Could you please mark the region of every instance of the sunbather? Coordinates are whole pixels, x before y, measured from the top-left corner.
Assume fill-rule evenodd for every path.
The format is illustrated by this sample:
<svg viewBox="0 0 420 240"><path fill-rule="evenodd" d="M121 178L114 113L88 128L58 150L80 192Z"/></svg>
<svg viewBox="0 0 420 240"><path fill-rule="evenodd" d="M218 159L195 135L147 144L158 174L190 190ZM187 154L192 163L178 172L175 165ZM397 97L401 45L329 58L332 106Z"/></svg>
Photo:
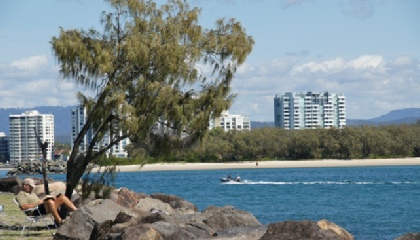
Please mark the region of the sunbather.
<svg viewBox="0 0 420 240"><path fill-rule="evenodd" d="M77 208L65 195L60 195L56 197L48 195L43 199L39 199L37 195L31 192L35 186L35 181L31 178L27 178L23 180L22 189L18 194L16 198L17 201L21 210L26 210L32 208L38 207L39 212L43 215L49 213L51 213L55 221L60 225L63 221L58 212L58 208L59 208L63 205L71 211L77 210ZM39 215L38 211L30 211L26 215L35 216Z"/></svg>

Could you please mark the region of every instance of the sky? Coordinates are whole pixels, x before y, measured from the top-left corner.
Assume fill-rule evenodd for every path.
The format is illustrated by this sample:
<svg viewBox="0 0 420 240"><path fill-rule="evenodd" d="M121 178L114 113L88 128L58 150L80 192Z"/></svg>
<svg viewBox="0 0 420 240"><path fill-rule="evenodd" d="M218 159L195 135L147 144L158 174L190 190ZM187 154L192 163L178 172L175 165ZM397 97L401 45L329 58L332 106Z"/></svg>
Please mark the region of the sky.
<svg viewBox="0 0 420 240"><path fill-rule="evenodd" d="M251 121L274 121L274 98L276 94L283 94L287 92L321 92L340 93L346 95L347 119L368 119L381 116L393 110L405 108L420 108L420 1L416 0L187 0L191 7L201 7L200 24L211 29L218 18L235 18L255 40L254 48L244 64L238 70L232 85L232 90L237 96L229 112L249 117ZM58 64L53 55L49 41L54 36L58 36L60 27L67 29L86 29L93 28L102 31L102 27L99 22L101 11L110 10L106 2L99 0L1 0L0 5L0 108L29 108L39 106L77 106L76 92L84 89L60 78ZM156 0L159 5L165 1Z"/></svg>

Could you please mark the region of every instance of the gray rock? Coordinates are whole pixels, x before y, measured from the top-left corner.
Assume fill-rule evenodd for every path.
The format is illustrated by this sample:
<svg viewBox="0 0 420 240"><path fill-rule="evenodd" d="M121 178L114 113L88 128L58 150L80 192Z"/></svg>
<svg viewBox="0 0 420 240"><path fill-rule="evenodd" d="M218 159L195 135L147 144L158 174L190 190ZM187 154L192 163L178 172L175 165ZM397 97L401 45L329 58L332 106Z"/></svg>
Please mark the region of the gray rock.
<svg viewBox="0 0 420 240"><path fill-rule="evenodd" d="M164 239L160 234L159 232L158 232L149 225L142 225L138 226L132 226L125 228L122 232L118 237L118 239L124 239L149 240L164 240Z"/></svg>
<svg viewBox="0 0 420 240"><path fill-rule="evenodd" d="M225 230L230 228L241 227L254 227L262 225L253 215L248 212L242 210L236 209L232 206L225 206L223 207L209 207L202 212L204 218L203 222L211 228L216 232L221 230Z"/></svg>
<svg viewBox="0 0 420 240"><path fill-rule="evenodd" d="M94 239L98 239L107 234L113 222L121 211L131 212L130 210L116 204L110 200L95 200L84 206L75 211L58 230L53 239L69 239L73 240Z"/></svg>
<svg viewBox="0 0 420 240"><path fill-rule="evenodd" d="M133 208L137 205L139 200L146 197L146 196L147 195L138 193L131 191L126 188L115 189L111 194L110 199L116 203L122 206L126 207Z"/></svg>
<svg viewBox="0 0 420 240"><path fill-rule="evenodd" d="M182 199L172 196L164 196L160 194L157 198L146 197L140 198L135 208L128 208L121 206L110 200L95 200L80 208L60 227L54 238L59 239L94 239L117 240L127 239L162 240L194 239L207 240L249 240L294 239L353 240L352 236L346 231L333 223L323 220L318 222L306 221L292 221L271 224L267 227L261 224L254 216L247 212L230 206L218 207L209 207L202 212L184 213L173 211L172 206L183 208ZM131 206L139 196L131 194L127 189L123 195L128 197L128 201L123 201L118 197L114 197L113 200L127 206Z"/></svg>
<svg viewBox="0 0 420 240"><path fill-rule="evenodd" d="M420 240L420 233L409 233L405 234L395 239L396 240Z"/></svg>
<svg viewBox="0 0 420 240"><path fill-rule="evenodd" d="M144 198L139 200L135 208L142 211L147 212L162 212L169 215L174 213L174 209L167 203L165 203L158 199L155 199L150 197L146 197Z"/></svg>
<svg viewBox="0 0 420 240"><path fill-rule="evenodd" d="M259 240L275 240L282 239L305 240L353 240L353 236L352 236L343 229L347 234L343 235L338 234L337 231L332 230L327 228L321 228L317 222L304 220L305 221L290 221L274 223L269 224L268 228L266 232ZM325 219L323 223L325 226Z"/></svg>
<svg viewBox="0 0 420 240"><path fill-rule="evenodd" d="M177 196L172 195L160 194L156 193L158 194L151 194L150 197L156 199L158 199L165 203L167 203L174 209L176 213L186 213L184 214L198 212L198 208L192 203L188 201Z"/></svg>
<svg viewBox="0 0 420 240"><path fill-rule="evenodd" d="M20 177L13 176L11 177L1 178L0 181L0 191L3 192L8 192L17 194L20 189L20 187L22 184L22 179L18 178Z"/></svg>
<svg viewBox="0 0 420 240"><path fill-rule="evenodd" d="M184 240L197 239L197 235L196 237L192 232L190 232L185 228L166 222L160 221L155 223L154 223L150 226L154 229L162 236L162 239L167 240L178 240L182 239Z"/></svg>

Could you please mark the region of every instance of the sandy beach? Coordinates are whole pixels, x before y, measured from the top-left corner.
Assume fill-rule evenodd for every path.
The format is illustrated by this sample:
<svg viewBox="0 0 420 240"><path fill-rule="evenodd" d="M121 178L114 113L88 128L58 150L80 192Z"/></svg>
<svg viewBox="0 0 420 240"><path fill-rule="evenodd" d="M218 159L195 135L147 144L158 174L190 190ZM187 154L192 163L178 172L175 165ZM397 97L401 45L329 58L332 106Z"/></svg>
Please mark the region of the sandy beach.
<svg viewBox="0 0 420 240"><path fill-rule="evenodd" d="M137 165L118 166L117 169L121 172L146 171L155 171L178 170L210 170L233 169L269 168L292 168L325 167L347 167L370 166L409 166L420 165L420 158L394 158L390 159L365 159L343 160L337 160L333 159L329 160L296 161L259 161L257 166L255 161L249 162L209 163L168 163L146 164L141 168Z"/></svg>
<svg viewBox="0 0 420 240"><path fill-rule="evenodd" d="M342 160L333 159L317 160L293 161L258 161L258 167L254 161L219 163L165 163L147 164L142 167L138 165L131 165L117 166L117 170L121 172L152 171L185 170L211 170L234 169L268 168L303 168L326 167L347 167L370 166L416 166L420 165L420 158L392 158L388 159L364 159ZM10 170L13 168L0 168L0 170ZM92 170L96 171L97 169Z"/></svg>

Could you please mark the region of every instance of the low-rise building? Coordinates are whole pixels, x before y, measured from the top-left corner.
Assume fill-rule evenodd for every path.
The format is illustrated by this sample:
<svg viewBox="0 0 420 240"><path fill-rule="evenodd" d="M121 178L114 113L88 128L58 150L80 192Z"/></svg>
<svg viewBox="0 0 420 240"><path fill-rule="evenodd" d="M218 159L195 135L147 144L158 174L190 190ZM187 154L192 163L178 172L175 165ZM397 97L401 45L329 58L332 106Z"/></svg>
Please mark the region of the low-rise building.
<svg viewBox="0 0 420 240"><path fill-rule="evenodd" d="M240 131L245 130L251 130L251 125L249 117L245 117L240 115L235 115L231 114L230 115L228 111L224 111L220 117L217 117L209 120L209 129L220 127L224 129L224 131L236 130Z"/></svg>

